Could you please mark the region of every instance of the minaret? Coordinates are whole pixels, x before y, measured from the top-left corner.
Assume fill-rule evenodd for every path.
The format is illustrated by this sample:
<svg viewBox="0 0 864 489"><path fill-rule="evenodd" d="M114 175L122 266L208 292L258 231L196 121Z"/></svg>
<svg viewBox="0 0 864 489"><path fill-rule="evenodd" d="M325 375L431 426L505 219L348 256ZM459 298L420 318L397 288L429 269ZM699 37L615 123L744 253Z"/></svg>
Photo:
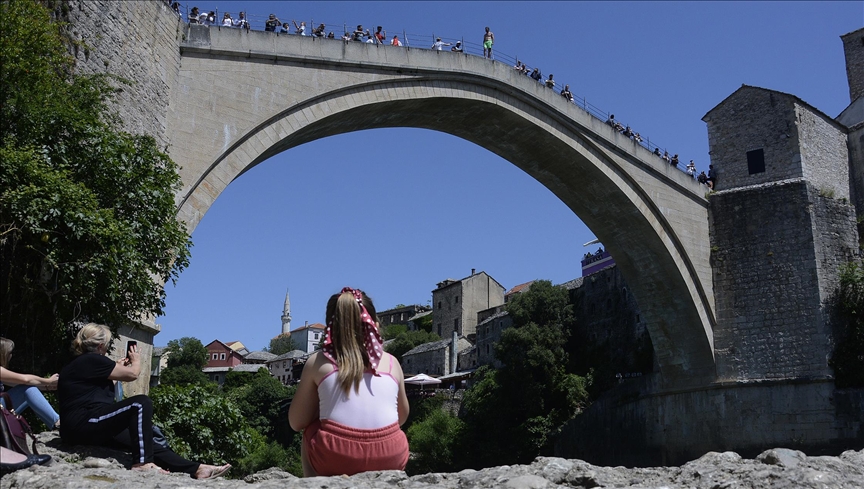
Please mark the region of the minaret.
<svg viewBox="0 0 864 489"><path fill-rule="evenodd" d="M291 319L290 312L290 301L288 292L286 289L286 295L283 310L283 314L281 318L282 322L282 334L290 334L290 323Z"/></svg>

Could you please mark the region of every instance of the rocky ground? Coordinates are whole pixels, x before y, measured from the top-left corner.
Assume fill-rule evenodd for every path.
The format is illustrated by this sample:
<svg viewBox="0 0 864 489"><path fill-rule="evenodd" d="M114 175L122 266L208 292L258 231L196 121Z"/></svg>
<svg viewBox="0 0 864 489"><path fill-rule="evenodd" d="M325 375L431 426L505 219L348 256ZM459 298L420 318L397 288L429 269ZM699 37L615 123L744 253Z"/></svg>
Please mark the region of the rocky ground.
<svg viewBox="0 0 864 489"><path fill-rule="evenodd" d="M743 459L734 452L710 453L681 467L640 468L598 467L579 460L539 457L530 465L502 466L477 471L469 470L456 473L435 473L409 477L401 471L371 472L348 477L326 477L299 479L287 473L272 469L238 480L220 479L205 481L194 480L184 474L165 475L130 471L118 459L131 464L129 454L91 447L62 447L54 433L42 433L39 438L45 443L39 451L54 456L54 462L48 467L32 467L0 478L0 488L54 489L126 487L131 488L253 488L257 489L282 488L398 488L402 489L451 488L498 488L521 489L570 488L626 488L659 489L695 488L699 489L864 488L864 451L848 451L837 457L809 457L801 452L780 448L766 451L753 460Z"/></svg>

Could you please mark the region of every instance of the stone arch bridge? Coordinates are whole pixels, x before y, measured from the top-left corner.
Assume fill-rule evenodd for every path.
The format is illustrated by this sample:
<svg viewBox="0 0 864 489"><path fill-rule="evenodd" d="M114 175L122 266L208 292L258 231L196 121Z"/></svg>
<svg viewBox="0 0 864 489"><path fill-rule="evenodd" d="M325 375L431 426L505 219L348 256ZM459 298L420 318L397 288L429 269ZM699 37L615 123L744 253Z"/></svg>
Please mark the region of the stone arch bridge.
<svg viewBox="0 0 864 489"><path fill-rule="evenodd" d="M178 83L171 91L166 127L171 140L170 153L182 168L183 187L177 196L178 216L192 231L221 192L238 176L271 156L319 138L370 128L411 127L440 131L468 140L504 158L547 187L593 231L614 257L642 309L664 379L680 384L714 379L715 367L713 344L714 302L709 254L708 211L703 186L564 98L502 63L465 54L359 43L203 26L184 26Z"/></svg>

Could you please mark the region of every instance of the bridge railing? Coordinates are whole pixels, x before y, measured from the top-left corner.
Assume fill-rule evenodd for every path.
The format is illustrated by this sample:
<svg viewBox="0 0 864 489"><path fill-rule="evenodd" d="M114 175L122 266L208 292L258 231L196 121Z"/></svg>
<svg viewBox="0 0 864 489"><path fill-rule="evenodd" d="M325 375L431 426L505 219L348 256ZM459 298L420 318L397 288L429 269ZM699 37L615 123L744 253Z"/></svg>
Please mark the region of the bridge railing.
<svg viewBox="0 0 864 489"><path fill-rule="evenodd" d="M275 10L266 14L245 11L250 30L265 30L265 24L272 12L282 23L289 23L289 35L296 35L295 22L299 26L301 21L306 21L305 36L311 36L314 29L324 23L324 37L332 32L335 40L344 42L343 35L351 35L359 24L344 23L339 24L316 21L313 17L308 20L295 18L288 16L281 16ZM411 49L431 49L434 42L440 37L442 41L451 45L443 48L449 51L457 42L461 42L462 52L467 55L485 56L482 43L470 41L466 41L464 37L453 37L433 32L427 34L411 33L384 29L385 39L383 43L389 46L394 35L398 36L403 47ZM518 61L525 65L529 73L537 67L542 76L537 82L560 94L564 87L557 79L550 86L546 84L547 75L543 75L539 67L530 65L518 56L500 52L493 48L493 60L507 64L514 69ZM602 121L608 121L612 114L589 102L585 96L578 96L574 94L572 102L592 116ZM643 147L657 155L666 153L673 154L673 152L633 130L630 137ZM214 12L215 20L214 26L221 26L224 13L216 9L212 10L199 7L199 12L203 14ZM192 10L191 4L179 4L180 17L185 22L189 22L189 15ZM377 23L362 23L363 29L373 34L373 42L378 42L374 38L374 34L377 29ZM685 163L680 162L675 168L686 173ZM232 18L237 19L240 12L230 12ZM279 35L285 35L280 26L276 31ZM622 123L622 133L628 124ZM615 122L622 122L618 118Z"/></svg>

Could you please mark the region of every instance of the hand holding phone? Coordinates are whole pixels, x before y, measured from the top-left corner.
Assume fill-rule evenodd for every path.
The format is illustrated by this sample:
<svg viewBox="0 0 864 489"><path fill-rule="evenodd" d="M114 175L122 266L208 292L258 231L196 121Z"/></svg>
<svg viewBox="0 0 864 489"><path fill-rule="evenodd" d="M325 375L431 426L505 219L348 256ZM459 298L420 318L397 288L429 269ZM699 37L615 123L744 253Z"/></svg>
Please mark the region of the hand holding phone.
<svg viewBox="0 0 864 489"><path fill-rule="evenodd" d="M127 359L129 357L129 353L133 351L133 346L135 351L137 352L137 341L131 340L133 341L128 341L126 347L126 355Z"/></svg>

